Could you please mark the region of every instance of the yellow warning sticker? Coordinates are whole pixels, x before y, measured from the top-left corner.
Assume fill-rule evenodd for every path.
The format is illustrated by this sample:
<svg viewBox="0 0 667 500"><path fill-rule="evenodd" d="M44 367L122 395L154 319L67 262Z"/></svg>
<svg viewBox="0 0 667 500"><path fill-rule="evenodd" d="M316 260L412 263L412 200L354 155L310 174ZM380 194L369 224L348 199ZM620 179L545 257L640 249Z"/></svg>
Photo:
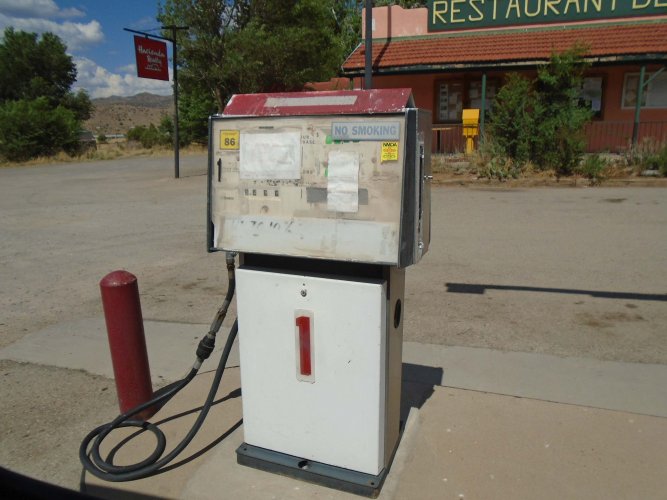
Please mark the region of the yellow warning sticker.
<svg viewBox="0 0 667 500"><path fill-rule="evenodd" d="M240 132L237 130L220 130L220 149L227 150L239 150Z"/></svg>
<svg viewBox="0 0 667 500"><path fill-rule="evenodd" d="M381 163L392 161L398 161L398 142L382 142L381 155Z"/></svg>

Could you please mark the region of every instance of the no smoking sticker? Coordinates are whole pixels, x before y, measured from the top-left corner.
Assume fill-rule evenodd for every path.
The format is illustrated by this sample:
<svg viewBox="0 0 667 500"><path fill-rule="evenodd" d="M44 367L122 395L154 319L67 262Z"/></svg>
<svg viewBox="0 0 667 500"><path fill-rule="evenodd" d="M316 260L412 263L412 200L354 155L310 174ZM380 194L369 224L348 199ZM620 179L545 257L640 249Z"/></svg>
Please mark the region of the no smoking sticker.
<svg viewBox="0 0 667 500"><path fill-rule="evenodd" d="M392 161L398 161L398 142L382 142L381 155L381 163Z"/></svg>

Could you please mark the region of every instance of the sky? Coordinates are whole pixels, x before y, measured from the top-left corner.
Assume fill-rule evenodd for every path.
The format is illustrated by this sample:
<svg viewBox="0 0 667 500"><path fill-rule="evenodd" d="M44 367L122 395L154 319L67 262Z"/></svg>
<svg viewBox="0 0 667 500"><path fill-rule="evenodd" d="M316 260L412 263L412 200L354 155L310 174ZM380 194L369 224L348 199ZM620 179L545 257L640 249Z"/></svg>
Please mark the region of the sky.
<svg viewBox="0 0 667 500"><path fill-rule="evenodd" d="M122 29L127 28L159 34L159 24L155 19L158 8L158 0L0 0L0 36L6 27L12 26L16 30L40 33L49 31L59 36L67 46L67 53L71 56L77 68L77 81L74 86L74 90L81 88L86 90L92 98L134 95L141 92L168 95L172 93L171 82L136 77L133 34ZM167 43L170 59L171 55L171 44Z"/></svg>

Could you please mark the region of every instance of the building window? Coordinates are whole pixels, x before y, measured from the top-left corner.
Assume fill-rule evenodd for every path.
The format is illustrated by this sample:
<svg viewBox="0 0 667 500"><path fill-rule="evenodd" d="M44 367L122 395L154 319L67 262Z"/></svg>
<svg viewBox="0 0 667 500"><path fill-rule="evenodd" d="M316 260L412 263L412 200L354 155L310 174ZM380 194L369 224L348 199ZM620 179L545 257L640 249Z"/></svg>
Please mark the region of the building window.
<svg viewBox="0 0 667 500"><path fill-rule="evenodd" d="M470 82L468 91L469 103L469 108L482 109L482 81L480 80ZM487 80L486 89L485 109L487 117L492 108L497 91L497 82L494 80Z"/></svg>
<svg viewBox="0 0 667 500"><path fill-rule="evenodd" d="M642 108L667 108L667 72L662 72L655 77L644 89L642 100ZM636 97L639 78L639 73L629 73L625 75L622 104L622 108L636 108ZM645 81L652 77L654 73L646 73L645 77Z"/></svg>
<svg viewBox="0 0 667 500"><path fill-rule="evenodd" d="M438 84L437 119L438 123L460 123L462 119L462 111L464 107L471 108L481 109L482 105L482 83L481 78L478 80L473 80L466 82L459 80L441 82ZM487 115L491 109L497 92L498 86L497 81L493 80L487 80L486 93L486 103L485 107Z"/></svg>
<svg viewBox="0 0 667 500"><path fill-rule="evenodd" d="M594 118L602 118L603 77L585 77L583 80L579 96L579 102L581 106L591 110Z"/></svg>
<svg viewBox="0 0 667 500"><path fill-rule="evenodd" d="M439 84L438 101L438 122L460 122L462 118L463 100L463 82L457 81L451 81L449 82L443 82Z"/></svg>

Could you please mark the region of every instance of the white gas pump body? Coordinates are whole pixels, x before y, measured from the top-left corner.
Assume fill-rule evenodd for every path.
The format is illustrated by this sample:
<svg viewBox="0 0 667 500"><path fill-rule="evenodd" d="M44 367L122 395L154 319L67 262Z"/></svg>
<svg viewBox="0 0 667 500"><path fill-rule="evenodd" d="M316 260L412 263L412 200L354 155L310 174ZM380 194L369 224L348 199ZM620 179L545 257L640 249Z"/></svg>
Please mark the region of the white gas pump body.
<svg viewBox="0 0 667 500"><path fill-rule="evenodd" d="M320 469L307 479L362 493L378 490L399 439L404 281L404 268L419 261L428 249L430 238L430 114L414 108L409 89L380 90L246 95L233 96L223 114L210 119L208 230L209 251L239 251L241 264L236 276L245 443L237 452L240 463L295 476L317 463Z"/></svg>
<svg viewBox="0 0 667 500"><path fill-rule="evenodd" d="M244 433L246 443L303 458L375 475L385 467L385 402L386 380L385 373L387 284L381 280L359 281L241 269L237 272L239 315L242 319L240 351L242 362ZM312 315L311 339L312 359L312 379L301 379L298 365L299 351L295 344L295 311L309 311Z"/></svg>

